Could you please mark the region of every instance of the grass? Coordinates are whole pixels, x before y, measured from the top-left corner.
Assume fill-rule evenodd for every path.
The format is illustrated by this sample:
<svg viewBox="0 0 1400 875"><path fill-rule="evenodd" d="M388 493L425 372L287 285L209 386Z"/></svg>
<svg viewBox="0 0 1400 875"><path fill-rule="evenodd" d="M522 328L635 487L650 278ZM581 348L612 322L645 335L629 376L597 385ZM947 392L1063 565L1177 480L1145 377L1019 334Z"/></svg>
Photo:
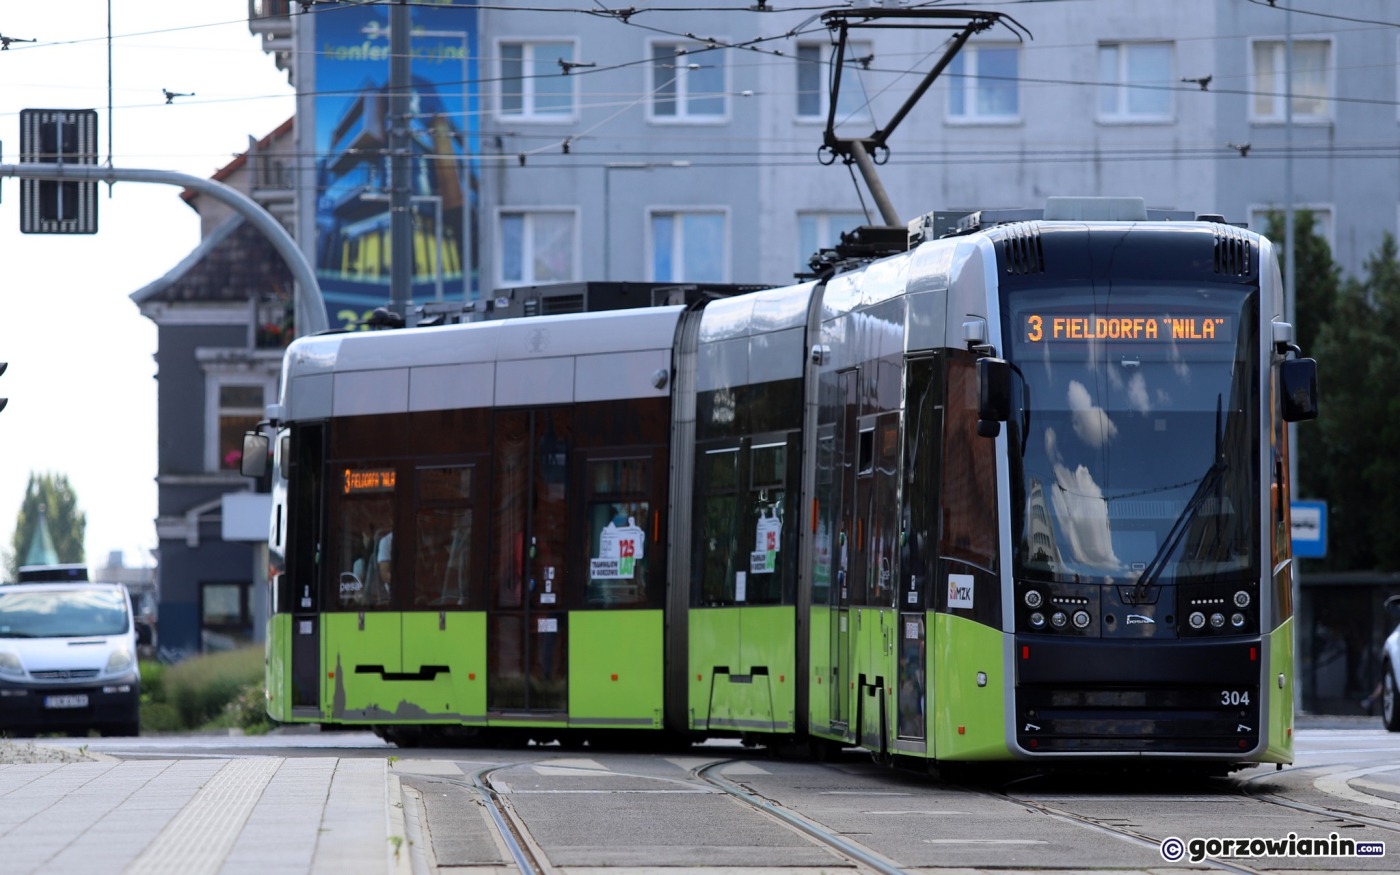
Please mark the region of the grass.
<svg viewBox="0 0 1400 875"><path fill-rule="evenodd" d="M265 732L273 726L265 711L264 682L264 651L261 644L230 651L195 656L172 665L150 662L142 662L142 690L141 723L143 732L167 732L225 728L238 728L250 733Z"/></svg>

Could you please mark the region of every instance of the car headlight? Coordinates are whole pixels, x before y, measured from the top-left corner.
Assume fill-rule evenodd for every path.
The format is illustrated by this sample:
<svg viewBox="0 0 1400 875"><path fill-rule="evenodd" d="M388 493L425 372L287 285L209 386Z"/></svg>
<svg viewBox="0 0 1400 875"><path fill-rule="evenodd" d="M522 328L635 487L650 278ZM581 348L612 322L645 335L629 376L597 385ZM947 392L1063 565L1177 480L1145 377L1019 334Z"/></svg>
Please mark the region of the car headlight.
<svg viewBox="0 0 1400 875"><path fill-rule="evenodd" d="M108 660L105 670L108 673L121 672L131 667L133 663L133 659L131 651L125 647L120 647L112 652Z"/></svg>
<svg viewBox="0 0 1400 875"><path fill-rule="evenodd" d="M25 671L23 666L17 654L11 651L0 651L0 675L4 675L18 677L24 677Z"/></svg>

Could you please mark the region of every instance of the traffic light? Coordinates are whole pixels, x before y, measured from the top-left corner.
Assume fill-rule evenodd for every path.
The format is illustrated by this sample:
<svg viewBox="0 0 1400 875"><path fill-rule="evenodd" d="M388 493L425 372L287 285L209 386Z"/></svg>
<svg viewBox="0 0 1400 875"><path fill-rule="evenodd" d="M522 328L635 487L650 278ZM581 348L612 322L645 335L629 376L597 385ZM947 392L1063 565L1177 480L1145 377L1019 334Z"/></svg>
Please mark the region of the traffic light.
<svg viewBox="0 0 1400 875"><path fill-rule="evenodd" d="M95 110L23 109L21 115L21 164L92 165L97 163L97 114ZM92 181L43 180L21 179L21 232L47 234L93 234L97 232L97 183Z"/></svg>
<svg viewBox="0 0 1400 875"><path fill-rule="evenodd" d="M0 411L3 411L8 402L8 398L0 397ZM6 362L0 362L0 375L3 375L8 366Z"/></svg>

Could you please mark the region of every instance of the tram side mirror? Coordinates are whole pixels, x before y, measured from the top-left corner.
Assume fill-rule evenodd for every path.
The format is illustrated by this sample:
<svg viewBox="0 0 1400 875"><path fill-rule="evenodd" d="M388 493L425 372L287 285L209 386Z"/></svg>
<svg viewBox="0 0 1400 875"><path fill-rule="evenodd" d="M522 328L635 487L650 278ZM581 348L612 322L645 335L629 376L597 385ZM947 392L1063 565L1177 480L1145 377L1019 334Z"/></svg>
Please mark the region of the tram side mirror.
<svg viewBox="0 0 1400 875"><path fill-rule="evenodd" d="M986 357L977 360L978 408L978 435L984 437L996 437L1000 432L1000 423L1009 420L1011 411L1011 367L1007 361L999 358Z"/></svg>
<svg viewBox="0 0 1400 875"><path fill-rule="evenodd" d="M1316 361L1310 358L1286 359L1280 366L1280 379L1282 394L1282 418L1288 422L1311 420L1317 418L1319 412Z"/></svg>
<svg viewBox="0 0 1400 875"><path fill-rule="evenodd" d="M252 478L261 478L267 473L268 453L270 444L267 436L259 432L246 432L243 438L242 456L240 463L240 473L244 476Z"/></svg>

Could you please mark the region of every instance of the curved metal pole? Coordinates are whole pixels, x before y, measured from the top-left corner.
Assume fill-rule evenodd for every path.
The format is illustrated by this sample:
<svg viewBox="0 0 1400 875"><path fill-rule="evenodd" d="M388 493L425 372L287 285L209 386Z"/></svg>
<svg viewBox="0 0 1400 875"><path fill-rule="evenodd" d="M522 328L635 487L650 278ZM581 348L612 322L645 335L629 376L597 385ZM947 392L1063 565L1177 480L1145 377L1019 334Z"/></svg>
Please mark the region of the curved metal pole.
<svg viewBox="0 0 1400 875"><path fill-rule="evenodd" d="M118 181L161 183L190 188L210 196L234 209L266 236L290 268L294 280L295 322L299 334L306 335L328 330L329 324L324 301L313 267L287 230L262 207L245 194L220 182L178 172L148 169L127 169L90 165L33 163L29 164L0 164L0 177L62 181L92 181L112 183Z"/></svg>
<svg viewBox="0 0 1400 875"><path fill-rule="evenodd" d="M880 180L878 172L873 161L865 148L864 143L857 139L849 141L850 152L866 183L886 225L899 227L902 223Z"/></svg>

